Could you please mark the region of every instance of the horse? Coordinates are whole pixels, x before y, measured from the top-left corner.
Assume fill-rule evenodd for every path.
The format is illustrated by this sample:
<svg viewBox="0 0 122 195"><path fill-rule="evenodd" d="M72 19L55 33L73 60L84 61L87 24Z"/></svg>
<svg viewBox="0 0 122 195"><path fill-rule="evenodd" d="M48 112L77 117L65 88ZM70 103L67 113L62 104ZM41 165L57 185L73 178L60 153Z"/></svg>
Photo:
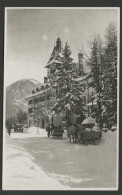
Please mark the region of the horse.
<svg viewBox="0 0 122 195"><path fill-rule="evenodd" d="M74 142L77 142L78 134L78 130L77 125L73 125L69 126L69 127L67 131L67 134L70 139L69 141L71 142L72 139L74 144Z"/></svg>
<svg viewBox="0 0 122 195"><path fill-rule="evenodd" d="M78 142L80 143L81 142L83 137L83 133L85 132L85 128L82 124L78 124L78 125L77 129L78 127L77 133L78 131Z"/></svg>

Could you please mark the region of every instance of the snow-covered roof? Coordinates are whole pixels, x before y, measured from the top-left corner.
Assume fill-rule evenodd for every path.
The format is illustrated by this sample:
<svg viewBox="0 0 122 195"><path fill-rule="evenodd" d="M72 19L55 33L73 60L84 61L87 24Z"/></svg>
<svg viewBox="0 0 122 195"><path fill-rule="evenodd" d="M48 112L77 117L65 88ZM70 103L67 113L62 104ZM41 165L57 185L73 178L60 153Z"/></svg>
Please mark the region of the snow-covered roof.
<svg viewBox="0 0 122 195"><path fill-rule="evenodd" d="M32 93L26 97L26 100L33 97L41 94L45 92L48 92L51 88L49 83L46 84L46 83L40 88L44 88L42 90L37 92L35 90L35 93Z"/></svg>
<svg viewBox="0 0 122 195"><path fill-rule="evenodd" d="M48 64L51 60L52 59L56 58L59 53L56 49L55 45L53 49L53 50L49 59Z"/></svg>
<svg viewBox="0 0 122 195"><path fill-rule="evenodd" d="M58 57L61 58L63 57L63 54L57 50L56 46L54 46L53 50L47 64L45 67L45 68L49 68L51 64L56 63L61 63L58 59Z"/></svg>
<svg viewBox="0 0 122 195"><path fill-rule="evenodd" d="M63 58L63 53L62 52L58 50L57 46L54 46L53 50L47 64L45 67L45 68L49 68L51 64L52 65L54 63L59 64L63 63L59 60L62 58Z"/></svg>
<svg viewBox="0 0 122 195"><path fill-rule="evenodd" d="M49 68L51 64L62 64L62 62L57 59L52 59L45 67L45 68Z"/></svg>
<svg viewBox="0 0 122 195"><path fill-rule="evenodd" d="M44 90L33 94L30 94L30 95L26 97L26 100L33 97L41 94L44 93ZM46 89L45 92L47 91Z"/></svg>

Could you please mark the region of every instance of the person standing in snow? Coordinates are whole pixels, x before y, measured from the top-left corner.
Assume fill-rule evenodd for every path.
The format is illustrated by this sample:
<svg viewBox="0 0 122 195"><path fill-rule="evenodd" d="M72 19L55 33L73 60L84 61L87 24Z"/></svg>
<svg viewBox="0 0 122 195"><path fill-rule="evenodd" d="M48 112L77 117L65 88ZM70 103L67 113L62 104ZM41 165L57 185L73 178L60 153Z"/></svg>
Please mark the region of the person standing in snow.
<svg viewBox="0 0 122 195"><path fill-rule="evenodd" d="M11 131L11 125L9 123L8 128L8 133L10 137Z"/></svg>
<svg viewBox="0 0 122 195"><path fill-rule="evenodd" d="M46 130L48 132L47 135L48 133L48 137L50 137L51 127L50 125L47 125Z"/></svg>

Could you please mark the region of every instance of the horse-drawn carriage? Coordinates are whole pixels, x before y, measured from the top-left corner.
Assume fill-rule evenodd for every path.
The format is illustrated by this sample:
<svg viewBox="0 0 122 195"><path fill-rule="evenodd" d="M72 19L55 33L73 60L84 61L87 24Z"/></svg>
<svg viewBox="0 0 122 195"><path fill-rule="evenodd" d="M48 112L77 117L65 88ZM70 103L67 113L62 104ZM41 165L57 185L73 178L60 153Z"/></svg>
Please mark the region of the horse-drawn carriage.
<svg viewBox="0 0 122 195"><path fill-rule="evenodd" d="M63 131L63 126L61 125L58 126L53 124L54 125L48 125L47 128L48 133L48 137L52 136L52 138L62 139L63 137L64 129Z"/></svg>
<svg viewBox="0 0 122 195"><path fill-rule="evenodd" d="M55 138L62 139L63 137L63 135L64 131L62 126L60 125L58 126L54 125L52 131L52 137Z"/></svg>
<svg viewBox="0 0 122 195"><path fill-rule="evenodd" d="M85 143L95 143L99 140L100 140L102 136L102 132L99 126L98 124L97 126L95 119L90 117L86 118L82 123L82 124L77 125L73 125L68 128L67 136L68 135L70 139L70 143L71 141L72 140L74 141L72 142Z"/></svg>

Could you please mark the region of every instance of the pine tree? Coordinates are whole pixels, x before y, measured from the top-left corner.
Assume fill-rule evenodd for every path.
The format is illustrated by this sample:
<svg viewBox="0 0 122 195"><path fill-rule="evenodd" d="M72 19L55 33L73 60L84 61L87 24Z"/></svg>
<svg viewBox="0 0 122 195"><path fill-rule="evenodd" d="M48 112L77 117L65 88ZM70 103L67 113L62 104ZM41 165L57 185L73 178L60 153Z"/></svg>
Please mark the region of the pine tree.
<svg viewBox="0 0 122 195"><path fill-rule="evenodd" d="M114 119L116 123L117 105L117 32L116 28L114 24L110 24L107 29L106 32L105 36L106 40L105 55L105 65L104 70L105 74L104 78L105 82L104 97L107 101L105 103L106 108L107 106L108 117L108 121L113 121Z"/></svg>
<svg viewBox="0 0 122 195"><path fill-rule="evenodd" d="M89 62L91 68L92 78L88 84L89 87L93 87L96 91L98 95L97 99L97 103L98 111L97 110L99 117L99 122L102 127L102 116L101 118L102 111L101 96L103 92L103 65L104 59L103 50L101 42L100 36L94 38L91 44L91 52Z"/></svg>
<svg viewBox="0 0 122 195"><path fill-rule="evenodd" d="M90 40L90 46L91 52L89 57L84 50L85 49L82 49L87 59L86 61L89 66L90 66L92 75L93 76L92 80L89 81L88 86L88 87L92 87L96 89L97 93L102 95L102 98L97 98L98 100L98 105L99 119L101 118L102 106L106 114L106 120L111 121L109 120L113 121L113 119L116 123L117 107L117 32L116 28L114 24L110 24L107 29L106 32L105 36L106 40L105 45L103 48L102 42L99 36L95 38L94 38L92 42Z"/></svg>
<svg viewBox="0 0 122 195"><path fill-rule="evenodd" d="M17 113L16 118L17 122L21 124L24 124L25 121L26 123L27 119L27 113L21 110ZM13 120L15 120L14 117Z"/></svg>
<svg viewBox="0 0 122 195"><path fill-rule="evenodd" d="M71 114L74 113L78 112L78 108L79 110L83 105L82 94L83 96L84 92L82 86L79 86L79 84L77 80L76 81L77 75L77 74L73 66L73 59L70 57L71 53L70 49L67 43L66 44L63 52L62 65L58 66L57 69L57 82L56 80L57 86L57 98L56 96L57 102L54 108L55 112L64 110L67 111L67 112L69 116L69 123L71 123Z"/></svg>
<svg viewBox="0 0 122 195"><path fill-rule="evenodd" d="M91 71L93 78L91 82L90 80L89 87L93 86L92 87L98 92L96 93L101 93L102 91L102 84L103 78L102 80L103 70L103 54L101 42L100 37L96 37L98 38L94 38L91 45L91 52L89 62L91 69Z"/></svg>

